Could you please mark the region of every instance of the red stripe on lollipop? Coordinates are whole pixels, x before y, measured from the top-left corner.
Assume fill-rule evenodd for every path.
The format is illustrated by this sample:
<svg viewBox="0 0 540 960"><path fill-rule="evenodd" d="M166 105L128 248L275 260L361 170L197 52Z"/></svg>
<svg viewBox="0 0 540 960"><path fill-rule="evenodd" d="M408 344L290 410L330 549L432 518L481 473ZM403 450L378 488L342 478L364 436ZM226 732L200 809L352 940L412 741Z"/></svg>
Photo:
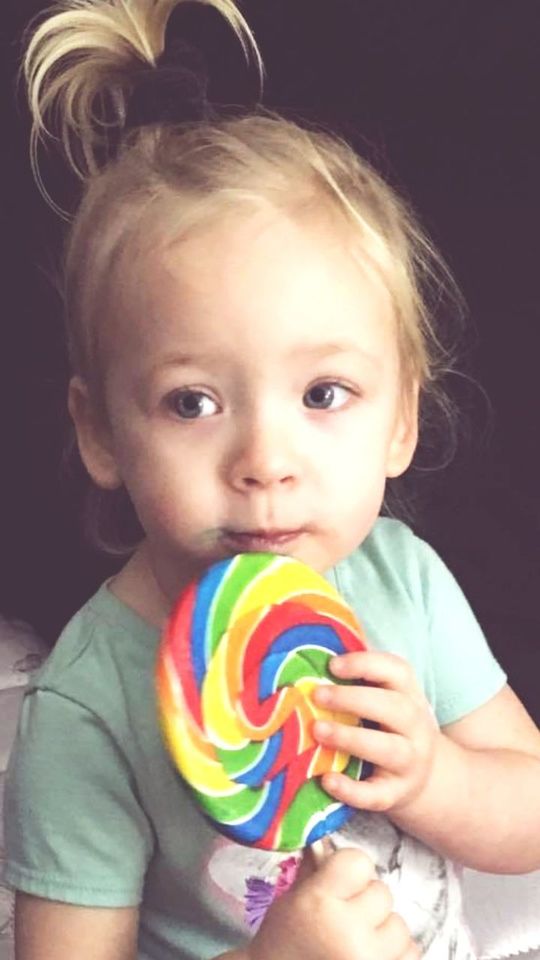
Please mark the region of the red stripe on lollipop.
<svg viewBox="0 0 540 960"><path fill-rule="evenodd" d="M277 691L261 701L259 696L257 675L255 678L244 677L245 686L239 696L237 701L243 715L253 731L253 738L257 739L256 730L265 728L271 721L275 714L279 703L284 697L289 688ZM264 739L266 735L262 735L260 739Z"/></svg>
<svg viewBox="0 0 540 960"><path fill-rule="evenodd" d="M301 728L298 714L295 709L286 720L281 730L282 735L282 739L279 753L272 766L267 773L265 779L270 780L276 777L288 765L299 755L301 739Z"/></svg>
<svg viewBox="0 0 540 960"><path fill-rule="evenodd" d="M281 825L284 816L299 790L308 778L309 767L317 747L315 746L309 750L303 753L293 761L285 771L284 788L277 808L272 819L270 826L257 845L263 849L275 849L276 835Z"/></svg>
<svg viewBox="0 0 540 960"><path fill-rule="evenodd" d="M243 669L244 681L258 671L259 666L268 654L268 650L278 637L287 630L302 624L311 624L321 622L330 622L333 627L334 622L322 617L317 611L295 602L286 601L268 608L268 612L259 622L254 630L248 646L245 652Z"/></svg>
<svg viewBox="0 0 540 960"><path fill-rule="evenodd" d="M203 721L200 696L194 672L192 653L192 631L193 613L197 596L197 583L192 583L186 589L181 599L172 612L165 634L165 642L174 665L176 673L181 685L186 705L193 718L202 731Z"/></svg>

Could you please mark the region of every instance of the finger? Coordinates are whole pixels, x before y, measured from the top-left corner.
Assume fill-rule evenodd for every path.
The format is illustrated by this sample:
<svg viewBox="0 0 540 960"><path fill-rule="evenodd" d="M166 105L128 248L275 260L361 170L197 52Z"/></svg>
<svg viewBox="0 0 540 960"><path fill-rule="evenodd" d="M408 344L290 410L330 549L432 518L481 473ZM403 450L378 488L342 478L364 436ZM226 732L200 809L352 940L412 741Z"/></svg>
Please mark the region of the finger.
<svg viewBox="0 0 540 960"><path fill-rule="evenodd" d="M364 916L369 917L369 926L377 928L383 925L392 912L393 900L391 893L387 885L378 879L371 881L367 887L356 897L352 899L352 903L356 901Z"/></svg>
<svg viewBox="0 0 540 960"><path fill-rule="evenodd" d="M416 960L420 955L416 946L412 940L410 932L403 918L398 914L394 912L389 914L377 930L379 947L381 955L391 957L397 960Z"/></svg>
<svg viewBox="0 0 540 960"><path fill-rule="evenodd" d="M315 866L317 867L321 866L324 861L336 851L336 847L330 835L326 835L314 842L309 848Z"/></svg>
<svg viewBox="0 0 540 960"><path fill-rule="evenodd" d="M392 653L377 651L364 651L343 654L332 658L329 663L330 670L333 674L341 679L361 679L367 682L404 692L417 692L421 691L413 670L410 665L404 658Z"/></svg>
<svg viewBox="0 0 540 960"><path fill-rule="evenodd" d="M296 876L296 881L300 882L315 872L325 861L329 857L335 852L336 848L328 835L305 848L302 857Z"/></svg>
<svg viewBox="0 0 540 960"><path fill-rule="evenodd" d="M412 941L409 947L404 954L399 955L398 960L420 960L422 954L420 949L418 945L413 941Z"/></svg>
<svg viewBox="0 0 540 960"><path fill-rule="evenodd" d="M325 894L330 894L338 899L349 900L363 891L375 877L375 868L373 862L366 854L359 850L345 849L338 851L327 858L317 870L302 883L304 890L324 890Z"/></svg>
<svg viewBox="0 0 540 960"><path fill-rule="evenodd" d="M413 758L413 749L411 741L402 735L361 726L353 727L327 720L314 722L312 729L313 736L322 745L358 758L397 775L402 774L410 769Z"/></svg>
<svg viewBox="0 0 540 960"><path fill-rule="evenodd" d="M314 689L312 696L314 704L327 710L343 713L349 713L362 719L377 723L389 731L406 734L416 728L420 707L411 697L393 690L362 685L356 686L345 686L325 684Z"/></svg>
<svg viewBox="0 0 540 960"><path fill-rule="evenodd" d="M375 812L385 812L396 806L403 796L403 784L399 778L384 774L380 775L376 772L371 778L361 781L357 781L346 775L332 772L323 775L321 782L323 787L329 794L342 803L349 805L358 809Z"/></svg>

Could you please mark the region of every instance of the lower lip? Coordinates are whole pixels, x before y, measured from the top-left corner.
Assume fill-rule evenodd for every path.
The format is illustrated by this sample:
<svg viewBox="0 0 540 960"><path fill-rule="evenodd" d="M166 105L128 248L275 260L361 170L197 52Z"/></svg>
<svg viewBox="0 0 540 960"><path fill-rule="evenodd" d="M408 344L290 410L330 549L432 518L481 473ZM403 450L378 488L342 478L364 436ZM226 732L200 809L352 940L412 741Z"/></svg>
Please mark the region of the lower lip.
<svg viewBox="0 0 540 960"><path fill-rule="evenodd" d="M225 542L233 546L236 551L241 552L279 552L290 545L300 537L303 532L302 529L288 533L284 533L272 536L246 534L226 533L224 537Z"/></svg>

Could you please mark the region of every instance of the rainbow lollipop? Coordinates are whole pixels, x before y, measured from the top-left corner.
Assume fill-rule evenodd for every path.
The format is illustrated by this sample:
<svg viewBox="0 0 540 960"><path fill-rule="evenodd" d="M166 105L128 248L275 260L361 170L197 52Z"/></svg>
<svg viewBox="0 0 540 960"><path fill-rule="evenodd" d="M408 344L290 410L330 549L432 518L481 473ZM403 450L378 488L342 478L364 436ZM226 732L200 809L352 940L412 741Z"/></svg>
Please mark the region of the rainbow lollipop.
<svg viewBox="0 0 540 960"><path fill-rule="evenodd" d="M295 559L268 554L241 554L216 564L185 590L172 612L159 650L156 675L159 713L164 737L177 768L191 788L204 813L220 831L237 842L266 849L290 851L309 845L342 825L354 811L329 796L319 783L323 772L341 771L358 780L362 775L362 761L318 745L310 733L314 719L328 717L356 726L356 716L331 714L313 705L311 694L316 684L336 682L327 668L331 656L365 648L362 630L350 609L325 579Z"/></svg>

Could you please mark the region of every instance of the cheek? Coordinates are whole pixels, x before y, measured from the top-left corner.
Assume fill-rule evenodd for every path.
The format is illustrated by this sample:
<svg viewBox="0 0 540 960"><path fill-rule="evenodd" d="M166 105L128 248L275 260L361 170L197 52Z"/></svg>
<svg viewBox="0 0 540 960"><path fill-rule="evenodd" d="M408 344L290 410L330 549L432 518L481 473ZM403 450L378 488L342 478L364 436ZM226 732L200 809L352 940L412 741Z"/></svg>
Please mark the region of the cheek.
<svg viewBox="0 0 540 960"><path fill-rule="evenodd" d="M128 490L141 524L146 534L151 537L155 537L164 542L177 540L189 535L196 524L197 513L195 495L189 490L162 483L154 485L148 484L132 484Z"/></svg>
<svg viewBox="0 0 540 960"><path fill-rule="evenodd" d="M328 450L327 467L334 477L341 478L341 486L355 486L360 494L363 488L384 480L386 473L386 464L391 432L387 418L380 416L372 416L370 411L363 416L359 417L355 423L350 423L347 429L343 431L338 443L331 443Z"/></svg>
<svg viewBox="0 0 540 960"><path fill-rule="evenodd" d="M347 537L350 530L352 539L363 539L379 514L385 493L386 479L386 446L379 437L367 436L361 432L349 439L348 449L344 455L330 460L327 466L327 498L338 518L343 532Z"/></svg>
<svg viewBox="0 0 540 960"><path fill-rule="evenodd" d="M177 456L163 455L149 445L144 452L126 452L124 481L141 523L147 533L154 531L164 537L179 536L195 527L210 521L217 509L216 490L213 483L211 469L201 469L197 458L182 455L181 449Z"/></svg>

